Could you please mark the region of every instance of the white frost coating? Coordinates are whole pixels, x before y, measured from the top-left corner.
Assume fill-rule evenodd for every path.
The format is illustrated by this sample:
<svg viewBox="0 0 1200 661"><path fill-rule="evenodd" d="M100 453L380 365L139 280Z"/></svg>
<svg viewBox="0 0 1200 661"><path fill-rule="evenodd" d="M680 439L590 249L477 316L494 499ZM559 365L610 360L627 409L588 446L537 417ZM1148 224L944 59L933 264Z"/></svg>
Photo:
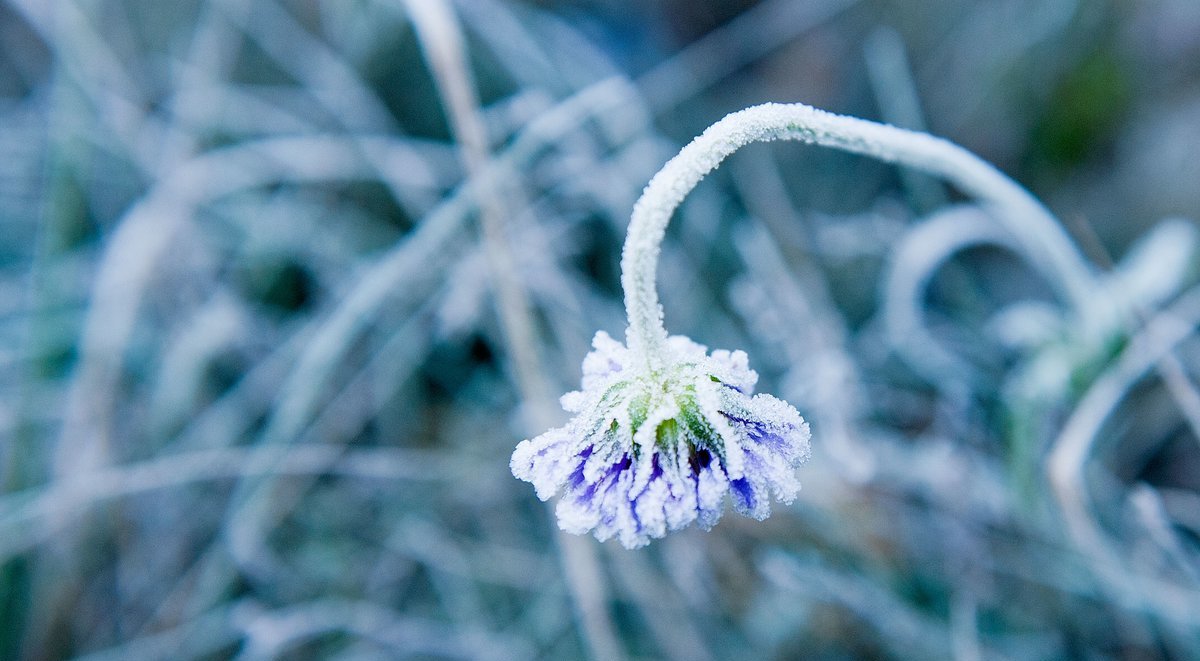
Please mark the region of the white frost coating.
<svg viewBox="0 0 1200 661"><path fill-rule="evenodd" d="M1090 299L1097 279L1052 216L1036 199L993 167L952 143L921 133L823 112L804 105L766 104L730 114L694 140L653 177L635 206L622 256L622 280L629 323L626 346L600 331L583 363L582 390L562 396L562 407L575 416L565 425L517 445L510 464L514 476L532 483L543 501L562 491L556 511L562 529L574 533L593 532L601 541L614 537L631 549L695 521L707 528L719 521L727 491L737 512L760 519L769 515L771 498L790 504L800 487L794 473L810 454L808 425L792 406L767 394L751 395L756 378L743 351L708 351L684 336L667 336L654 282L660 245L673 212L699 181L733 151L751 142L791 139L899 163L942 176L964 192L980 199L1068 298L1080 315L1107 321L1113 312Z"/></svg>
<svg viewBox="0 0 1200 661"><path fill-rule="evenodd" d="M1070 303L1082 316L1106 318L1114 314L1092 295L1095 274L1048 210L1023 188L989 164L951 142L925 134L823 111L801 104L764 104L727 115L690 143L654 176L635 205L622 257L622 281L629 324L627 340L631 351L646 362L651 371L661 368L662 345L667 338L655 283L657 261L666 227L675 209L698 182L733 152L749 143L787 139L830 147L912 167L942 177L968 195L978 198L1014 235Z"/></svg>
<svg viewBox="0 0 1200 661"><path fill-rule="evenodd" d="M794 469L810 457L809 426L792 406L767 394L751 395L757 376L743 351L713 352L683 336L667 336L654 282L660 245L674 210L701 179L733 151L751 142L791 139L896 162L939 175L984 202L1084 316L1113 315L1089 300L1096 278L1048 211L1032 196L993 167L952 143L924 134L820 111L804 105L766 104L728 115L693 141L652 178L634 209L621 263L628 323L627 347L600 331L583 363L582 390L562 396L562 406L575 416L564 426L518 444L509 465L515 477L531 482L543 501L562 491L556 511L562 529L574 533L593 532L601 541L614 537L631 549L695 521L707 529L720 520L727 491L738 513L760 519L769 515L771 498L790 504L799 488Z"/></svg>
<svg viewBox="0 0 1200 661"><path fill-rule="evenodd" d="M712 351L680 335L664 339L659 371L651 372L633 352L601 331L584 361L583 390L562 397L563 408L576 415L565 425L518 444L509 465L515 477L532 483L540 500L547 500L561 490L562 498L555 509L561 528L574 534L593 532L600 541L615 537L627 548L636 548L694 522L707 529L720 519L727 491L737 512L760 519L767 517L771 497L788 504L800 488L794 469L809 457L809 428L793 407L767 394L751 395L757 376L743 351Z"/></svg>

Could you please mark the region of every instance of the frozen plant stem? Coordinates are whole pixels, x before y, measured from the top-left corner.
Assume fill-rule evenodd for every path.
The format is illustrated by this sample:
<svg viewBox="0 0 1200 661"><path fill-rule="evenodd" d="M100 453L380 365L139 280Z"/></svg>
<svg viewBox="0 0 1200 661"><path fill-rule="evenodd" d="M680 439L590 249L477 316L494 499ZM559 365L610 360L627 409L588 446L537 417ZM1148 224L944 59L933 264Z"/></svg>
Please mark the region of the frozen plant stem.
<svg viewBox="0 0 1200 661"><path fill-rule="evenodd" d="M593 533L600 542L614 537L632 549L692 524L709 529L722 517L727 494L736 512L761 520L769 516L771 500L790 505L801 487L794 471L810 457L809 426L793 406L766 393L753 394L757 377L743 351L709 350L683 336L667 336L656 288L656 268L666 227L676 208L701 179L738 148L753 142L789 139L829 147L915 168L943 178L967 194L978 198L1074 309L1084 327L1110 328L1114 317L1111 307L1090 295L1097 289L1093 272L1049 211L1019 185L963 148L926 134L829 113L800 104L764 104L726 116L685 147L654 176L635 205L620 263L629 326L625 345L598 331L583 363L581 389L562 396L561 405L574 416L564 425L517 444L509 464L514 476L531 483L542 501L562 493L556 509L560 528L575 534Z"/></svg>
<svg viewBox="0 0 1200 661"><path fill-rule="evenodd" d="M1026 190L992 166L954 143L922 133L822 111L803 104L763 104L730 114L713 125L684 148L654 176L635 205L622 255L621 268L628 324L627 345L652 373L660 371L667 336L656 288L656 268L665 229L675 209L702 178L740 147L755 142L793 140L829 147L911 167L943 178L961 191L980 200L1010 230L1078 313L1085 316L1107 313L1092 299L1094 273L1052 214Z"/></svg>
<svg viewBox="0 0 1200 661"><path fill-rule="evenodd" d="M411 0L405 4L432 73L453 134L460 147L461 158L468 176L479 184L479 221L486 257L493 273L498 315L513 364L513 372L524 399L532 405L540 426L552 413L551 407L538 404L549 401L549 392L537 354L537 341L527 294L521 284L503 226L503 219L509 216L498 182L486 169L489 160L487 131L467 65L464 37L449 6L443 0Z"/></svg>
<svg viewBox="0 0 1200 661"><path fill-rule="evenodd" d="M575 416L565 425L519 443L509 464L514 476L531 483L542 501L562 493L556 511L561 529L578 534L592 532L600 542L614 537L631 550L691 524L710 529L722 517L727 494L736 512L761 520L769 516L771 500L790 505L801 487L794 471L810 457L810 428L793 406L766 393L753 394L757 377L743 351L709 350L683 336L667 336L656 288L656 267L668 221L687 194L730 154L748 143L786 139L821 145L905 165L939 176L984 203L1089 325L1110 310L1089 300L1096 287L1092 271L1051 214L1024 189L990 165L954 144L925 134L820 111L804 105L765 104L731 114L707 129L656 173L635 205L621 261L628 326L625 346L599 331L583 364L581 389L562 396L562 407Z"/></svg>

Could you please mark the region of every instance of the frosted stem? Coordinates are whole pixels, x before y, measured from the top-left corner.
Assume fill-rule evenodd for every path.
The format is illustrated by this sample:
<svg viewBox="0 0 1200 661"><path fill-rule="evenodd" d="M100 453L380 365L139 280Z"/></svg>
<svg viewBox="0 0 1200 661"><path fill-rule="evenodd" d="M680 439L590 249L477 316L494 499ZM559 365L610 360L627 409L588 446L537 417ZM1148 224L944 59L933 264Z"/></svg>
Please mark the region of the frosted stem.
<svg viewBox="0 0 1200 661"><path fill-rule="evenodd" d="M665 229L675 209L700 180L734 151L750 143L787 139L825 146L915 168L939 176L991 209L995 219L1005 225L1065 298L1081 313L1096 309L1089 301L1093 291L1093 271L1051 213L1024 188L972 153L948 141L925 134L860 119L833 114L801 104L764 104L727 115L686 146L653 177L634 207L621 263L628 323L627 340L629 347L642 357L653 372L659 368L666 335L656 288L656 266Z"/></svg>

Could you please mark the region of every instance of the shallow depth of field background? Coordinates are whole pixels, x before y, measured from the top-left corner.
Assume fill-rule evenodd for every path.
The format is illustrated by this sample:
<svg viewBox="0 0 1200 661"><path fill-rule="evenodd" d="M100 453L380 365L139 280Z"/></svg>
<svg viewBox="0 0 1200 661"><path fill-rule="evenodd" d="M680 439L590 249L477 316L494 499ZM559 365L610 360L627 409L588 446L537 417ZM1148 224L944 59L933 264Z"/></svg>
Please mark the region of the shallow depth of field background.
<svg viewBox="0 0 1200 661"><path fill-rule="evenodd" d="M1191 0L987 0L543 1L527 0L5 0L0 3L0 659L391 659L395 658L890 659L1200 659L1200 250L1200 5ZM748 146L690 195L669 229L659 272L668 328L715 348L745 348L765 390L791 401L812 424L814 452L799 499L760 524L729 513L712 532L685 529L638 551L557 534L551 510L507 469L514 444L566 419L554 398L576 386L593 332L624 333L617 260L632 204L651 175L689 139L728 112L765 101L795 101L944 135L994 163L1047 202L1098 274L1093 304L1126 310L1108 326L1058 296L1053 273L953 189L909 171L796 143Z"/></svg>

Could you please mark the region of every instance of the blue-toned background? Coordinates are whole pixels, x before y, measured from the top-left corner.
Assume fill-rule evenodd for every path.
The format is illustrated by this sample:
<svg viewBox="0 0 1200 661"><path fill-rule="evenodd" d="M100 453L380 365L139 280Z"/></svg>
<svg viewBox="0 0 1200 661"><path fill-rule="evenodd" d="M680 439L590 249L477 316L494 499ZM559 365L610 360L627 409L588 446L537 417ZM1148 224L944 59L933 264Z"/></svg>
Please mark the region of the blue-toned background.
<svg viewBox="0 0 1200 661"><path fill-rule="evenodd" d="M0 0L0 659L856 659L1180 659L1200 657L1200 21L1195 0L934 0L596 1L474 0ZM813 426L813 452L798 500L760 523L728 513L713 531L682 530L637 551L557 533L552 512L507 467L514 445L566 420L555 397L579 386L580 363L596 330L624 334L618 260L632 204L653 173L687 141L728 112L765 101L793 101L943 135L994 163L1047 203L1088 263L1091 296L1061 299L1060 274L956 190L919 173L796 143L747 146L689 196L669 229L658 277L668 328L714 348L746 349L763 389L791 401Z"/></svg>

